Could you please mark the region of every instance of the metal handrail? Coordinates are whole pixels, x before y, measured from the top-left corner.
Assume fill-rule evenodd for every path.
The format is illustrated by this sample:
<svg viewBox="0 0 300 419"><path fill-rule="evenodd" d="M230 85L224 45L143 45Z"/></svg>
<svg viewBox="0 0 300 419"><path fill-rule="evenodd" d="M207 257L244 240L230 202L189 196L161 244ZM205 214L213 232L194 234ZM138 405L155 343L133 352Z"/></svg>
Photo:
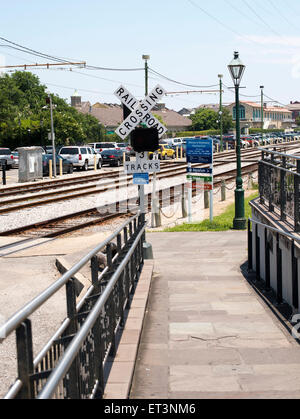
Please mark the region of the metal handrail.
<svg viewBox="0 0 300 419"><path fill-rule="evenodd" d="M87 337L104 307L106 302L110 295L115 285L131 257L136 247L144 233L146 226L144 225L127 254L125 258L121 263L116 271L111 278L103 293L86 319L84 323L67 348L63 356L49 377L45 386L38 396L38 399L49 399L54 393L59 383L67 373L79 350L82 344Z"/></svg>
<svg viewBox="0 0 300 419"><path fill-rule="evenodd" d="M138 213L132 217L128 220L115 232L84 257L60 278L53 284L18 311L3 325L0 328L0 343L5 339L25 320L48 300L52 296L64 286L81 268L108 244L131 222L139 217L140 213Z"/></svg>
<svg viewBox="0 0 300 419"><path fill-rule="evenodd" d="M266 149L267 148L258 147L258 151L259 150L266 153L277 155L285 157L292 158L296 160L300 160L300 158L299 156L291 155L284 153L279 152Z"/></svg>
<svg viewBox="0 0 300 419"><path fill-rule="evenodd" d="M269 226L258 221L254 220L251 218L249 218L249 222L250 220L251 222L266 228L279 234L290 238L298 242L300 242L300 237L294 236L294 235L283 231L273 227Z"/></svg>

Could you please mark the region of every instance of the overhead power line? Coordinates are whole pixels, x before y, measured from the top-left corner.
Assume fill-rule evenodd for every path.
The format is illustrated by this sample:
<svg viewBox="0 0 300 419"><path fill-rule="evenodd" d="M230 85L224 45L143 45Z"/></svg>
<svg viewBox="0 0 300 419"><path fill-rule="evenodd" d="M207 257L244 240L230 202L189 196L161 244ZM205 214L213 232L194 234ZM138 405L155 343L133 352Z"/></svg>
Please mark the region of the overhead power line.
<svg viewBox="0 0 300 419"><path fill-rule="evenodd" d="M202 86L189 84L182 82L177 81L170 78L156 71L149 67L149 71L153 74L157 75L164 79L176 84L178 84L184 86L198 88L210 88L218 86L218 84L207 86Z"/></svg>
<svg viewBox="0 0 300 419"><path fill-rule="evenodd" d="M249 4L247 0L243 0L244 3L255 16L268 28L271 32L280 37L281 37L281 34L274 30L272 26L267 23Z"/></svg>

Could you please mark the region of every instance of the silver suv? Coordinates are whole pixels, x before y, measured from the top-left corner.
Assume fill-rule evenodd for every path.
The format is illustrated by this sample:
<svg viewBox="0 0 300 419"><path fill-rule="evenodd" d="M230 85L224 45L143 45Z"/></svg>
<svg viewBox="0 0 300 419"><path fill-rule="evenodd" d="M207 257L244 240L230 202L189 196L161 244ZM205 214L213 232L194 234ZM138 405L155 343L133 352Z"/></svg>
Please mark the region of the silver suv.
<svg viewBox="0 0 300 419"><path fill-rule="evenodd" d="M0 148L0 160L1 164L5 159L6 163L6 169L8 170L12 168L13 164L14 161L13 156L10 149L8 148Z"/></svg>
<svg viewBox="0 0 300 419"><path fill-rule="evenodd" d="M89 167L94 167L96 158L96 164L98 169L101 169L102 165L102 160L101 155L97 153L94 149L88 146L67 146L60 148L59 155L73 163L73 166L78 169L83 169L81 170L87 171Z"/></svg>
<svg viewBox="0 0 300 419"><path fill-rule="evenodd" d="M94 143L89 143L88 145L92 148L97 152L100 153L104 150L109 149L114 149L118 148L117 143L111 142L98 142Z"/></svg>

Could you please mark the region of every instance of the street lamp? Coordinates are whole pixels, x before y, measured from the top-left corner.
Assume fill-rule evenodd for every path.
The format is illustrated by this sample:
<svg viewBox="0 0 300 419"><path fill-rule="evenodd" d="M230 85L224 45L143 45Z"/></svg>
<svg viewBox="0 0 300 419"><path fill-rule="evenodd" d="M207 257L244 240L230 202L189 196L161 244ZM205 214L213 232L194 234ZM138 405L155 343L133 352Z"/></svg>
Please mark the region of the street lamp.
<svg viewBox="0 0 300 419"><path fill-rule="evenodd" d="M242 174L241 167L241 151L240 128L240 116L239 95L239 91L240 83L244 73L246 67L242 62L239 57L239 53L234 51L234 58L228 66L229 71L233 80L235 88L236 114L236 143L237 165L236 189L235 192L235 217L233 223L233 228L236 230L244 230L246 227L245 209L244 202L244 194Z"/></svg>
<svg viewBox="0 0 300 419"><path fill-rule="evenodd" d="M143 55L142 58L145 62L145 96L149 95L148 94L148 60L150 60L150 55Z"/></svg>

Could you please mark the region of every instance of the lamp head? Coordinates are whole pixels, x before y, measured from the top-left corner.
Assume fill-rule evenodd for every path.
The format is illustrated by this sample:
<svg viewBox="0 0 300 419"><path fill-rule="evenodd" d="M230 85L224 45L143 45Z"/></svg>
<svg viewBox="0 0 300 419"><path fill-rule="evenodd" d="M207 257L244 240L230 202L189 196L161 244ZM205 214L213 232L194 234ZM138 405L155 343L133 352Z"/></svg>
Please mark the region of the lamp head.
<svg viewBox="0 0 300 419"><path fill-rule="evenodd" d="M245 66L242 62L239 57L239 53L238 52L234 52L234 58L230 63L228 66L229 71L233 80L235 87L237 87L239 86L244 73L246 67Z"/></svg>

